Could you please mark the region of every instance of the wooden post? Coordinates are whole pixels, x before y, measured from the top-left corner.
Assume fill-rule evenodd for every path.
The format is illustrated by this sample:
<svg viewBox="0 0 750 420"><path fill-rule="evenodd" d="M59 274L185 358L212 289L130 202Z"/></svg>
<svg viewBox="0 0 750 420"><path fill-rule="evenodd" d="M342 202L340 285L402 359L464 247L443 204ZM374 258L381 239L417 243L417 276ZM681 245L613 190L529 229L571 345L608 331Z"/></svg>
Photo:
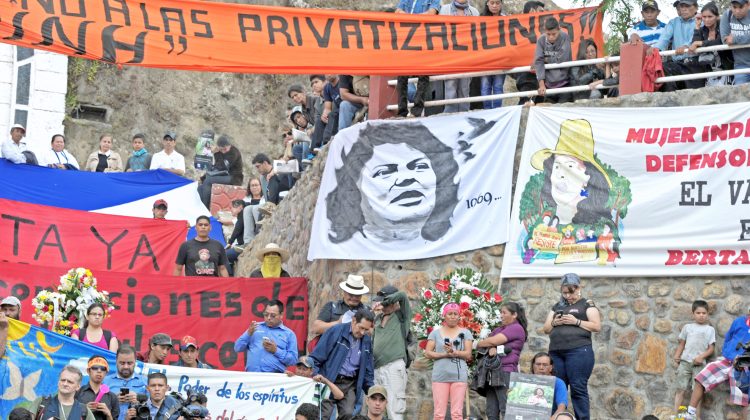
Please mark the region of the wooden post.
<svg viewBox="0 0 750 420"><path fill-rule="evenodd" d="M620 47L620 65L619 92L620 96L634 94L642 92L642 72L645 54L648 46L638 39L637 41L624 43Z"/></svg>

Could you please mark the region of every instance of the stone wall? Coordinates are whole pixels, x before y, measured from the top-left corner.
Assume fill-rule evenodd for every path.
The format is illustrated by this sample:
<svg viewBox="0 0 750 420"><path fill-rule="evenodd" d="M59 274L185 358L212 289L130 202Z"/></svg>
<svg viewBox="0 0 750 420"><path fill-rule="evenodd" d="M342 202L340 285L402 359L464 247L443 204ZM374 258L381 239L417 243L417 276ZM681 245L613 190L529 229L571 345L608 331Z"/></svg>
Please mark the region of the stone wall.
<svg viewBox="0 0 750 420"><path fill-rule="evenodd" d="M747 310L750 282L743 278L584 278L584 294L596 302L602 313L603 329L594 338L597 362L590 383L592 419L635 419L652 412L665 420L670 414L674 399L674 367L669 356L673 353L681 327L691 319L691 302L698 297L708 300L711 306L710 318L718 333L717 349L721 348L724 333L733 319ZM541 330L544 319L552 305L559 299L558 279L506 279L501 283L499 275L505 246L496 246L437 258L411 261L345 261L323 260L310 262L306 260L313 214L325 159L325 149L322 159L315 159L312 169L306 172L253 243L251 252L271 241L290 249L292 257L285 267L291 274L309 277L310 312L312 320L325 302L338 297L338 284L350 273L363 274L372 292L387 284L392 284L406 291L416 300L418 290L454 267L467 266L480 270L501 290L506 299L521 303L526 308L530 325L530 335L522 356L522 367L525 371L533 354L547 349L548 338ZM653 107L717 104L747 101L750 86L722 87L665 94L641 94L628 97L579 102L562 106ZM430 419L432 411L429 368L418 360L410 371L408 390L408 419ZM704 419L739 419L739 413L725 404L728 389L724 385L705 399ZM247 275L257 264L248 251L240 260L239 275ZM485 402L475 395L472 399L473 412L478 412ZM520 141L525 130L526 116L524 112ZM518 156L523 142L519 141Z"/></svg>

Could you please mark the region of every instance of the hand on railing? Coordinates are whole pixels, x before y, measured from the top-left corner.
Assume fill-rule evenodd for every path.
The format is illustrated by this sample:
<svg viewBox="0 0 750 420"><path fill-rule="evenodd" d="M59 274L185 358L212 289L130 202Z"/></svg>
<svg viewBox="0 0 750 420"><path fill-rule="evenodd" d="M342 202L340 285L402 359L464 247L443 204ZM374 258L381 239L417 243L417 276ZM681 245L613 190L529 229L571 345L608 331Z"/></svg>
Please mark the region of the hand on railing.
<svg viewBox="0 0 750 420"><path fill-rule="evenodd" d="M537 91L538 95L541 96L545 96L547 88L546 90L545 80L539 80L539 87Z"/></svg>

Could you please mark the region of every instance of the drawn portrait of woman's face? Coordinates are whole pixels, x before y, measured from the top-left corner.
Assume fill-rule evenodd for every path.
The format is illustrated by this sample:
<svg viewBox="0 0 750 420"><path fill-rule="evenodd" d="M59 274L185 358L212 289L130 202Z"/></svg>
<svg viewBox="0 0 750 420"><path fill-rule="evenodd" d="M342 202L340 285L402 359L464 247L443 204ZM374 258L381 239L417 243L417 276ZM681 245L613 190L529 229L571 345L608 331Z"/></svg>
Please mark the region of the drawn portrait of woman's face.
<svg viewBox="0 0 750 420"><path fill-rule="evenodd" d="M559 154L554 156L554 160L550 179L551 183L551 194L558 206L574 207L585 198L581 193L588 183L590 178L586 173L586 168L583 162L575 157Z"/></svg>
<svg viewBox="0 0 750 420"><path fill-rule="evenodd" d="M376 145L373 149L373 156L364 164L360 181L360 189L362 193L362 205L366 220L371 213L378 218L394 222L405 221L415 221L429 217L435 206L437 179L431 160L422 152L415 149L404 143ZM375 220L367 220L370 224Z"/></svg>

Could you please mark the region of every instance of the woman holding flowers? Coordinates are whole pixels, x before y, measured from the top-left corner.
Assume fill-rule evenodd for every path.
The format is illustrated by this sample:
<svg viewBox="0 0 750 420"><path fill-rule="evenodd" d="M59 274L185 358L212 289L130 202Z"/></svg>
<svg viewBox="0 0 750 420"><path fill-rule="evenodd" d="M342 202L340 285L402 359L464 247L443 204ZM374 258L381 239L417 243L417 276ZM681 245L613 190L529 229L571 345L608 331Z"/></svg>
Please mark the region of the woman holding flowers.
<svg viewBox="0 0 750 420"><path fill-rule="evenodd" d="M442 309L443 325L431 331L425 350L425 356L434 361L432 377L432 387L434 406L434 420L441 420L445 418L446 407L449 400L451 404L451 420L463 420L462 412L465 394L468 384L468 369L467 362L471 357L473 336L469 330L458 326L460 319L460 306L456 303L448 303Z"/></svg>
<svg viewBox="0 0 750 420"><path fill-rule="evenodd" d="M100 303L94 303L88 307L86 314L86 322L81 330L76 329L71 332L71 338L79 340L113 352L117 352L119 345L118 341L114 334L108 330L102 328L104 318L106 317L106 312L104 306Z"/></svg>
<svg viewBox="0 0 750 420"><path fill-rule="evenodd" d="M488 386L486 395L487 415L489 420L498 420L504 417L509 383L510 373L518 371L518 364L521 352L527 337L527 322L524 310L518 303L510 302L501 305L501 326L492 331L489 337L478 342L477 348L489 348L489 357L497 356L502 358L497 365L497 371L491 373L498 373L502 378L500 386ZM497 345L510 349L510 353L497 355Z"/></svg>

